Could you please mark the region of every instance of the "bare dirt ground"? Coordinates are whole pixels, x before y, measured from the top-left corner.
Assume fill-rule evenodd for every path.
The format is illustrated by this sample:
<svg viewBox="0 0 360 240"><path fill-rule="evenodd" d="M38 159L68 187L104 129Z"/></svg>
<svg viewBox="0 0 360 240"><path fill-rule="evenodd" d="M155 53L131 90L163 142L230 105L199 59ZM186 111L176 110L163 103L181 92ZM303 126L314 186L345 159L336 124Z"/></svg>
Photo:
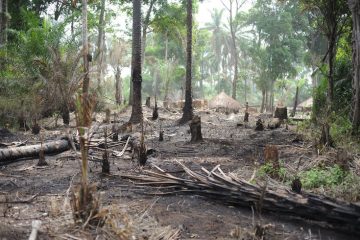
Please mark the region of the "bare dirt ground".
<svg viewBox="0 0 360 240"><path fill-rule="evenodd" d="M138 174L142 171L128 153L121 157L110 157L111 176L101 175L101 165L97 159L102 155L96 150L90 150L90 180L95 183L100 194L102 205L113 210L129 229L128 239L253 239L255 224L267 225L264 239L357 239L356 237L323 228L313 222L265 212L260 217L249 208L239 208L228 206L216 201L195 195L151 196L142 194L134 183L120 176L124 174ZM290 173L294 173L300 156L310 160L313 156L310 143L299 141L298 136L293 130L283 128L258 132L254 131L255 119L252 115L248 126L236 126L242 119L242 114L233 114L227 115L205 110L195 112L201 116L204 141L196 144L190 144L189 125L178 126L174 122L182 117L179 111L171 111L160 109L160 120L146 122L146 143L149 148L155 149L156 153L150 156L144 169L152 169L152 163L167 171L182 175L182 169L175 161L181 162L194 171L203 167L210 169L220 164L223 171L235 173L239 177L246 180L250 179L258 165L263 163L262 151L267 143L277 145L281 160ZM79 162L74 158L75 154L72 150L57 155L45 157L49 165L44 167L36 167L37 159L23 160L0 166L0 239L29 239L32 220L42 220L40 239L107 239L96 237L96 232L89 233L73 226L71 211L69 203L69 194L72 186L79 182L80 174ZM16 133L12 136L3 137L0 142L10 142L27 139L29 144L37 142L40 138L29 133ZM63 135L64 127L44 131L44 139L54 139ZM121 123L127 122L130 115L130 109L119 115ZM161 125L165 139L162 143L158 141L158 134ZM151 110L144 107L145 117L151 119ZM170 237L165 237L165 233L171 231L177 233ZM102 122L103 116L99 113L97 117L98 122ZM124 145L120 145L114 149L121 151ZM139 125L133 131L139 133ZM303 160L302 165L309 164Z"/></svg>

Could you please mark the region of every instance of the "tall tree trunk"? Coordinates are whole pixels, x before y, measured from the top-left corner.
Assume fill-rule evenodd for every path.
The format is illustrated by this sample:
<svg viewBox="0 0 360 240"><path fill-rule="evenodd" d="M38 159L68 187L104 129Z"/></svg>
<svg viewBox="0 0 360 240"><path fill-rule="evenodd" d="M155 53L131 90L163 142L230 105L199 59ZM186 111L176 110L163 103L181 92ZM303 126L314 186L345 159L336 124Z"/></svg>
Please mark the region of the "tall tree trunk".
<svg viewBox="0 0 360 240"><path fill-rule="evenodd" d="M353 107L352 124L352 128L354 134L358 133L360 129L360 4L358 0L348 0L348 4L350 9L352 13L353 27L353 80L352 84L353 88Z"/></svg>
<svg viewBox="0 0 360 240"><path fill-rule="evenodd" d="M87 159L88 155L87 141L85 132L85 128L89 127L88 121L88 116L89 112L86 109L88 108L84 105L88 104L89 98L88 94L89 90L90 81L89 76L89 65L88 56L89 52L88 43L88 33L87 10L87 0L82 0L82 31L83 53L83 58L84 76L82 93L82 111L79 111L80 115L82 112L83 116L79 117L83 120L81 122L83 126L77 126L80 134L80 146L82 162L82 176L81 180L82 184L82 188L86 191L87 187L88 179L87 173L88 169L88 163ZM83 201L82 205L86 206L86 197L83 197L81 201ZM84 193L84 196L87 196L87 193Z"/></svg>
<svg viewBox="0 0 360 240"><path fill-rule="evenodd" d="M232 98L235 99L236 99L237 86L238 74L238 54L236 44L236 38L234 26L232 8L232 3L230 6L230 29L232 41L232 52L234 60L234 76L232 86Z"/></svg>
<svg viewBox="0 0 360 240"><path fill-rule="evenodd" d="M121 105L122 103L123 98L122 93L122 84L121 73L121 69L118 65L116 69L115 80L115 96L116 104Z"/></svg>
<svg viewBox="0 0 360 240"><path fill-rule="evenodd" d="M328 89L327 100L329 108L333 107L332 106L334 95L334 64L336 53L336 33L334 29L331 34L331 36L329 40L329 53L328 60L329 66L328 85Z"/></svg>
<svg viewBox="0 0 360 240"><path fill-rule="evenodd" d="M143 67L144 65L145 55L146 43L147 35L147 31L150 21L150 17L153 7L153 6L156 1L157 0L151 0L149 4L149 8L148 9L145 17L143 22L142 35L142 60L141 62Z"/></svg>
<svg viewBox="0 0 360 240"><path fill-rule="evenodd" d="M82 31L83 51L83 61L84 67L83 65L84 70L83 91L83 95L87 95L89 91L89 85L90 81L89 76L89 63L88 59L89 49L88 38L87 19L87 0L82 0L82 5L83 3L82 10Z"/></svg>
<svg viewBox="0 0 360 240"><path fill-rule="evenodd" d="M192 119L193 115L191 84L192 80L192 0L187 0L187 37L186 56L187 54L186 61L186 78L185 99L185 104L183 110L183 115L181 119L180 118L180 123L184 123Z"/></svg>
<svg viewBox="0 0 360 240"><path fill-rule="evenodd" d="M264 90L262 90L262 101L260 111L260 113L263 113L265 108L266 100L266 91Z"/></svg>
<svg viewBox="0 0 360 240"><path fill-rule="evenodd" d="M97 48L97 52L95 56L95 60L97 63L98 69L97 84L97 88L100 93L101 93L101 86L102 74L103 66L104 46L104 41L105 35L104 31L105 21L105 0L101 0L101 7L99 19L98 33Z"/></svg>
<svg viewBox="0 0 360 240"><path fill-rule="evenodd" d="M298 96L299 92L299 88L297 85L296 90L295 96L293 109L291 115L293 117L294 117L296 113L296 109L298 104Z"/></svg>
<svg viewBox="0 0 360 240"><path fill-rule="evenodd" d="M8 0L0 0L0 49L4 47L4 46L7 42L7 37L8 19ZM4 58L1 58L0 63L0 69L3 69L5 63Z"/></svg>
<svg viewBox="0 0 360 240"><path fill-rule="evenodd" d="M130 122L135 123L141 123L143 115L142 110L142 99L141 95L142 77L141 52L142 54L141 47L141 6L142 0L133 0L133 36L132 47L133 51L132 64L132 69L131 80L133 84L133 96L132 113L130 118Z"/></svg>
<svg viewBox="0 0 360 240"><path fill-rule="evenodd" d="M169 87L170 83L168 71L169 66L168 59L168 36L166 31L165 36L165 50L164 61L166 65L166 73L165 86L164 101L168 101L169 99L168 95L169 93Z"/></svg>

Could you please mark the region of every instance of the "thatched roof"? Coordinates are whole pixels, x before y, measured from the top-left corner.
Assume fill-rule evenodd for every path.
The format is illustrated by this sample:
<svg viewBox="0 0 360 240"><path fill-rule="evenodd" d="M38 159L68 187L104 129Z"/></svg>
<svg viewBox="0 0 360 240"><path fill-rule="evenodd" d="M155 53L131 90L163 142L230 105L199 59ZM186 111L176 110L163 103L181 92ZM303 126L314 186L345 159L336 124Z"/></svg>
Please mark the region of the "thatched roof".
<svg viewBox="0 0 360 240"><path fill-rule="evenodd" d="M313 98L311 97L309 98L300 104L299 103L298 107L307 108L308 108L312 107L313 103Z"/></svg>
<svg viewBox="0 0 360 240"><path fill-rule="evenodd" d="M225 93L223 92L222 92L209 101L209 108L218 109L218 108L222 108L232 110L240 110L241 106L241 104L237 101L232 98Z"/></svg>

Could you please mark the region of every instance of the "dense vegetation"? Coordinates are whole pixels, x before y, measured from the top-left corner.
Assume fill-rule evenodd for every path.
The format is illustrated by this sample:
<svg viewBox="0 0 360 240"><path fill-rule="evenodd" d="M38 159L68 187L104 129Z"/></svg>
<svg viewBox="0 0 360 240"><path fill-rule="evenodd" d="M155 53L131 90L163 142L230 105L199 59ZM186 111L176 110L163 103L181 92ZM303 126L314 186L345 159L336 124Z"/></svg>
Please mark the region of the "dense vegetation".
<svg viewBox="0 0 360 240"><path fill-rule="evenodd" d="M278 102L292 107L296 95L296 105L314 94L314 119L326 117L332 123L342 119L341 125L351 125L355 104L353 100L355 82L352 86L352 29L351 12L346 1L319 1L297 0L288 1L256 0L251 5L246 1L221 1L224 9L213 9L210 19L202 19L201 26L195 20L192 29L192 94L193 98L210 98L224 90L242 103L248 102L252 105L259 105L262 111L271 111ZM60 113L65 117L72 108L68 97L75 95L81 80L81 3L74 1L69 2L40 0L36 1L23 0L9 1L2 0L1 40L1 102L1 124L14 124L19 117L25 118L29 123L41 117ZM155 96L159 99L183 99L185 94L186 52L186 1L160 1L151 0L143 2L141 38L142 96ZM89 1L88 14L89 48L92 59L90 66L91 90L97 92L99 106L105 103L132 104L130 73L131 45L131 22L132 8L131 1L102 1ZM194 0L194 16L202 4ZM243 12L244 4L250 9Z"/></svg>

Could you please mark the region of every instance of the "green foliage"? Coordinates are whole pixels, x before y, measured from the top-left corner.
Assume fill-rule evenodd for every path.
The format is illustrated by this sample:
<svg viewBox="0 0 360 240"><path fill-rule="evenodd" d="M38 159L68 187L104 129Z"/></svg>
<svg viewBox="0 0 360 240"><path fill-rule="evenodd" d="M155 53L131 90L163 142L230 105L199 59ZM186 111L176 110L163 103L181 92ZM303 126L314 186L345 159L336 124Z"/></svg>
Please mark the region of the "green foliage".
<svg viewBox="0 0 360 240"><path fill-rule="evenodd" d="M321 187L330 187L341 184L344 180L347 174L342 170L340 166L336 165L335 165L331 167L321 168L319 167L313 168L307 171L300 173L300 177L302 184L305 189L311 189Z"/></svg>
<svg viewBox="0 0 360 240"><path fill-rule="evenodd" d="M286 178L286 169L283 167L281 165L279 170L274 169L271 163L266 163L260 167L258 171L258 175L261 177L268 175L273 176L278 176L281 180L285 180Z"/></svg>
<svg viewBox="0 0 360 240"><path fill-rule="evenodd" d="M330 117L331 122L330 127L330 134L335 142L346 142L351 134L352 128L352 124L348 116L346 115L339 115L334 113L336 112L333 112Z"/></svg>
<svg viewBox="0 0 360 240"><path fill-rule="evenodd" d="M326 95L328 84L327 80L326 78L322 78L320 81L319 86L314 89L313 98L313 105L312 109L314 121L315 119L317 116L321 116L324 115L324 112L326 108Z"/></svg>
<svg viewBox="0 0 360 240"><path fill-rule="evenodd" d="M345 176L342 182L338 185L333 187L331 192L330 194L331 196L339 198L340 197L346 200L347 201L354 202L358 202L360 199L360 176L359 176L354 173L351 172Z"/></svg>

